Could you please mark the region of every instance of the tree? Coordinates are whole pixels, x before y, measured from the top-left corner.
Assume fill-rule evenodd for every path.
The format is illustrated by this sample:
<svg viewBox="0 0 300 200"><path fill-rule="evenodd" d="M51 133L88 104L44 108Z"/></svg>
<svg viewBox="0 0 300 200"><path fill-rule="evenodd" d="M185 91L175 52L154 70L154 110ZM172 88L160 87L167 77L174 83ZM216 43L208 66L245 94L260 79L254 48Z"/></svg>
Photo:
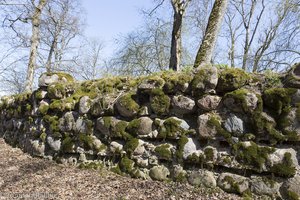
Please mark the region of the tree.
<svg viewBox="0 0 300 200"><path fill-rule="evenodd" d="M174 12L173 21L172 37L171 44L171 49L170 56L169 69L173 69L174 71L178 71L180 67L181 56L182 52L182 38L181 34L182 30L183 17L186 9L188 5L191 0L171 0L172 7Z"/></svg>
<svg viewBox="0 0 300 200"><path fill-rule="evenodd" d="M37 6L35 8L32 18L32 28L31 45L30 52L29 61L26 78L25 87L24 91L31 91L32 89L33 82L34 76L34 72L36 67L37 51L39 43L40 37L40 33L41 17L42 11L44 8L47 2L47 0L39 0L39 2Z"/></svg>
<svg viewBox="0 0 300 200"><path fill-rule="evenodd" d="M214 5L210 14L210 16L207 25L205 34L200 47L197 53L194 65L194 67L198 67L200 65L204 63L210 63L212 58L214 49L217 39L219 31L221 27L224 15L227 7L228 1L229 0L215 0Z"/></svg>

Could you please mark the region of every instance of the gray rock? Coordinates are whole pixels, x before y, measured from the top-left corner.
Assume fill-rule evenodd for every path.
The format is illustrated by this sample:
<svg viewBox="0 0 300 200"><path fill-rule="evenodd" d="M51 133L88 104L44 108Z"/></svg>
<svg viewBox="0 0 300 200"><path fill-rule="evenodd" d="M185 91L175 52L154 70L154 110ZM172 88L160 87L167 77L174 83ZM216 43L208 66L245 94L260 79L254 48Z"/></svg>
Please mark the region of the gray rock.
<svg viewBox="0 0 300 200"><path fill-rule="evenodd" d="M199 116L197 121L198 125L198 131L200 138L211 139L215 138L217 134L217 131L215 127L214 126L210 126L208 123L211 118L214 114L208 113L206 113Z"/></svg>
<svg viewBox="0 0 300 200"><path fill-rule="evenodd" d="M283 198L286 199L292 200L297 199L299 200L300 198L300 176L298 175L294 176L296 177L291 178L284 182L281 188L280 187L280 191L281 193Z"/></svg>
<svg viewBox="0 0 300 200"><path fill-rule="evenodd" d="M283 83L284 81L285 86L288 87L299 88L300 90L300 63L296 63L287 73L285 77Z"/></svg>
<svg viewBox="0 0 300 200"><path fill-rule="evenodd" d="M119 143L121 142L114 141L110 143L110 147L109 147L111 152L116 153L117 152L121 152L123 149L123 144Z"/></svg>
<svg viewBox="0 0 300 200"><path fill-rule="evenodd" d="M289 167L294 168L292 167L296 168L299 167L297 157L297 153L294 149L290 148L286 149L276 149L273 153L269 154L267 159L268 165L270 168L278 164L282 164L289 165ZM287 163L286 158L285 160L286 155L289 155L290 157L289 162L291 163ZM275 172L273 173L277 173L279 172Z"/></svg>
<svg viewBox="0 0 300 200"><path fill-rule="evenodd" d="M59 126L60 131L65 132L72 131L76 123L75 122L74 113L72 112L68 112L64 114L63 117L59 119L58 128Z"/></svg>
<svg viewBox="0 0 300 200"><path fill-rule="evenodd" d="M147 117L140 117L139 119L140 123L138 128L137 130L137 134L140 135L147 135L151 133L152 132L152 128L153 122L151 118Z"/></svg>
<svg viewBox="0 0 300 200"><path fill-rule="evenodd" d="M114 113L114 109L115 101L117 97L113 94L109 94L109 95L100 96L100 97L93 100L92 100L91 104L90 113L94 116L99 117L97 116L102 116L105 114L109 115L113 115Z"/></svg>
<svg viewBox="0 0 300 200"><path fill-rule="evenodd" d="M194 138L188 138L188 142L184 145L183 152L183 159L187 159L188 156L193 154L194 152L197 155L199 155L201 152L197 150L200 146L199 142Z"/></svg>
<svg viewBox="0 0 300 200"><path fill-rule="evenodd" d="M30 140L30 142L32 149L32 155L39 156L43 156L45 152L45 144L41 142L38 140Z"/></svg>
<svg viewBox="0 0 300 200"><path fill-rule="evenodd" d="M162 88L165 82L162 78L158 77L154 77L156 78L152 78L144 80L139 86L138 84L138 90L140 91L144 91L148 92L154 89L161 88Z"/></svg>
<svg viewBox="0 0 300 200"><path fill-rule="evenodd" d="M172 99L173 112L177 114L181 114L181 115L185 114L189 114L195 112L195 102L194 100L189 98L182 95L177 95L179 96L174 96Z"/></svg>
<svg viewBox="0 0 300 200"><path fill-rule="evenodd" d="M61 147L61 139L59 139L55 140L53 137L49 136L47 138L47 142L50 147L53 151L59 151Z"/></svg>
<svg viewBox="0 0 300 200"><path fill-rule="evenodd" d="M285 121L287 121L286 126L287 127L283 127L283 130L287 132L291 132L295 133L295 137L288 139L291 141L299 141L300 139L300 121L297 116L297 108L291 108L291 109L287 115L286 117L285 115Z"/></svg>
<svg viewBox="0 0 300 200"><path fill-rule="evenodd" d="M249 180L245 177L239 175L228 173L223 173L221 174L220 174L217 180L217 185L222 189L227 192L234 193L242 194L249 189Z"/></svg>
<svg viewBox="0 0 300 200"><path fill-rule="evenodd" d="M90 128L86 120L80 117L76 120L76 122L74 127L74 131L78 133L89 134L91 134L93 131L93 126L91 127Z"/></svg>
<svg viewBox="0 0 300 200"><path fill-rule="evenodd" d="M81 98L79 102L79 112L80 114L84 114L88 113L91 107L91 100L88 96L85 96L81 97Z"/></svg>
<svg viewBox="0 0 300 200"><path fill-rule="evenodd" d="M197 186L204 185L206 187L213 188L217 186L216 180L214 176L213 172L212 172L205 170L198 170L200 171L195 171L191 173L188 177L188 182L192 185Z"/></svg>
<svg viewBox="0 0 300 200"><path fill-rule="evenodd" d="M145 152L144 141L140 139L138 139L138 143L139 142L137 147L136 148L133 152L133 156L140 156Z"/></svg>
<svg viewBox="0 0 300 200"><path fill-rule="evenodd" d="M256 194L259 195L267 195L275 199L277 198L275 197L279 197L280 193L279 192L280 184L273 180L266 178L259 177L257 176L253 176L250 181L251 185L251 191Z"/></svg>
<svg viewBox="0 0 300 200"><path fill-rule="evenodd" d="M229 116L224 123L224 127L228 132L232 133L237 136L241 136L244 132L244 125L243 120L239 118L235 115L234 114L230 114Z"/></svg>
<svg viewBox="0 0 300 200"><path fill-rule="evenodd" d="M211 66L203 65L204 66L199 66L196 70L196 74L197 72L198 71L202 71L199 73L204 74L205 74L205 77L202 78L204 79L197 82L196 83L194 78L193 85L194 89L197 89L204 92L205 93L215 93L215 89L217 85L218 81L218 71L216 67L215 66ZM197 74L194 76L197 77Z"/></svg>
<svg viewBox="0 0 300 200"><path fill-rule="evenodd" d="M169 169L162 165L159 166L155 166L150 169L149 174L152 179L161 181L169 179L168 178L168 177L170 174Z"/></svg>
<svg viewBox="0 0 300 200"><path fill-rule="evenodd" d="M38 84L39 87L44 87L50 85L54 83L57 83L59 80L59 76L56 74L48 75L45 73L43 74L39 77Z"/></svg>
<svg viewBox="0 0 300 200"><path fill-rule="evenodd" d="M214 95L207 95L203 97L197 101L197 104L199 108L205 111L209 111L214 110L218 107L221 100L221 97Z"/></svg>
<svg viewBox="0 0 300 200"><path fill-rule="evenodd" d="M114 117L107 117L105 120L105 117L101 117L97 119L96 124L96 129L100 131L101 134L106 135L110 135L111 133L110 129L111 130L114 129L114 128L119 121L120 123L120 120L119 120ZM109 122L105 122L106 119ZM107 123L109 124L106 124Z"/></svg>

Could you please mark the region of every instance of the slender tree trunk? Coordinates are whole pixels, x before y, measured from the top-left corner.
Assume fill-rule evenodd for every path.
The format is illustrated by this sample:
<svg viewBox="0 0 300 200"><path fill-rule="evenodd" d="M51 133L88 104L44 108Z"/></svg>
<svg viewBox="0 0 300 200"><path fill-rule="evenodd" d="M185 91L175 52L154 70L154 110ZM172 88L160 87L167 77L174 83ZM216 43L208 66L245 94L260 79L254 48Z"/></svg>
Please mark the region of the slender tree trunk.
<svg viewBox="0 0 300 200"><path fill-rule="evenodd" d="M51 62L54 50L56 47L56 38L54 38L54 40L52 42L49 52L46 64L46 69L48 73L52 71L51 68Z"/></svg>
<svg viewBox="0 0 300 200"><path fill-rule="evenodd" d="M173 8L174 12L173 25L172 35L171 48L169 65L169 69L173 69L174 71L178 71L180 68L182 50L181 35L183 18L186 8L191 0L173 0L171 1Z"/></svg>
<svg viewBox="0 0 300 200"><path fill-rule="evenodd" d="M181 36L182 23L183 15L180 14L182 13L178 13L174 12L174 18L172 34L171 49L169 67L169 69L173 69L174 71L178 71L180 67L181 55L182 51Z"/></svg>
<svg viewBox="0 0 300 200"><path fill-rule="evenodd" d="M36 65L37 51L39 43L40 37L40 29L41 15L42 11L46 4L47 0L40 0L38 5L35 9L32 19L32 27L31 46L29 60L25 85L25 91L28 92L32 91L33 80L34 78L34 73Z"/></svg>
<svg viewBox="0 0 300 200"><path fill-rule="evenodd" d="M204 63L210 63L211 61L215 46L220 28L221 27L225 12L228 4L228 0L215 0L214 5L210 14L209 20L206 29L205 34L200 47L197 53L194 65L194 67L198 67L200 65Z"/></svg>

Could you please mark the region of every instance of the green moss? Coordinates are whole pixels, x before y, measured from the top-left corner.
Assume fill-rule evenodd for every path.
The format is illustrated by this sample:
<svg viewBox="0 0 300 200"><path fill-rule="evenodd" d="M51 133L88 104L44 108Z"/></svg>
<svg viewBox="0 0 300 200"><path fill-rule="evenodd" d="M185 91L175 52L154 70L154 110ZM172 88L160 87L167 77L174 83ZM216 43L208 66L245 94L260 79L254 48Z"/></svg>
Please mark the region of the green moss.
<svg viewBox="0 0 300 200"><path fill-rule="evenodd" d="M56 74L57 76L58 74L59 80L67 79L65 80L68 82L74 82L74 79L71 75L64 72L50 72L46 73L47 76L51 76Z"/></svg>
<svg viewBox="0 0 300 200"><path fill-rule="evenodd" d="M296 118L299 123L300 121L300 103L297 103L296 108L297 106L296 114Z"/></svg>
<svg viewBox="0 0 300 200"><path fill-rule="evenodd" d="M42 115L46 115L49 109L49 105L45 104L42 104L38 109L38 110Z"/></svg>
<svg viewBox="0 0 300 200"><path fill-rule="evenodd" d="M164 144L157 146L155 149L156 154L160 157L159 158L167 160L171 160L172 158L172 153L170 149L170 145L168 144Z"/></svg>
<svg viewBox="0 0 300 200"><path fill-rule="evenodd" d="M265 81L264 79L265 88L271 88L278 87L282 87L281 78L280 80L280 75L278 73L274 72L271 70L266 70L265 72L264 70Z"/></svg>
<svg viewBox="0 0 300 200"><path fill-rule="evenodd" d="M112 121L112 117L108 117L107 116L103 117L104 126L108 129L111 128Z"/></svg>
<svg viewBox="0 0 300 200"><path fill-rule="evenodd" d="M42 90L37 90L35 93L35 97L38 101L39 100L43 99L42 91L43 92Z"/></svg>
<svg viewBox="0 0 300 200"><path fill-rule="evenodd" d="M135 162L132 160L126 157L125 157L123 158L122 158L119 164L119 166L122 172L124 172L128 174L131 174L134 168L134 166Z"/></svg>
<svg viewBox="0 0 300 200"><path fill-rule="evenodd" d="M135 138L133 138L128 141L126 143L124 147L125 151L127 152L130 157L138 146L139 144L139 139Z"/></svg>
<svg viewBox="0 0 300 200"><path fill-rule="evenodd" d="M230 186L231 187L227 190L225 191L230 192L236 192L240 194L241 194L240 187L239 188L239 183L235 181L233 177L229 176L225 176L223 182L227 182Z"/></svg>
<svg viewBox="0 0 300 200"><path fill-rule="evenodd" d="M258 99L257 106L255 110L251 110L247 104L246 98L248 93L250 93L251 92L246 89L239 89L232 92L226 93L223 99L230 98L234 99L234 102L236 106L241 108L244 113L250 114L254 112L262 112L262 106L263 108L262 100L261 96L257 94L256 96ZM236 107L230 109L234 110L236 109Z"/></svg>
<svg viewBox="0 0 300 200"><path fill-rule="evenodd" d="M175 93L177 88L184 88L186 83L188 83L188 84L192 81L193 77L192 73L189 71L183 72L179 72L170 71L166 72L162 72L161 76L165 81L165 83L163 89L166 93Z"/></svg>
<svg viewBox="0 0 300 200"><path fill-rule="evenodd" d="M227 92L235 90L240 88L245 85L250 78L250 76L243 70L236 68L229 68L222 70L219 76L217 88L217 91L222 92Z"/></svg>
<svg viewBox="0 0 300 200"><path fill-rule="evenodd" d="M49 126L50 130L52 133L57 132L59 132L58 121L59 118L56 116L45 115L43 118L43 119Z"/></svg>
<svg viewBox="0 0 300 200"><path fill-rule="evenodd" d="M287 193L288 200L299 200L300 198L300 196L296 193L292 191L288 190Z"/></svg>
<svg viewBox="0 0 300 200"><path fill-rule="evenodd" d="M126 129L127 132L134 136L137 136L137 132L140 126L141 120L139 119L135 119L131 121L130 121Z"/></svg>
<svg viewBox="0 0 300 200"><path fill-rule="evenodd" d="M178 140L177 145L176 157L178 162L181 163L183 162L183 153L184 147L188 141L188 138L185 136L180 136L182 137Z"/></svg>
<svg viewBox="0 0 300 200"><path fill-rule="evenodd" d="M30 104L26 104L26 111L31 111L32 107Z"/></svg>
<svg viewBox="0 0 300 200"><path fill-rule="evenodd" d="M110 170L115 173L121 175L122 175L122 172L119 166L119 165L116 166L111 168Z"/></svg>
<svg viewBox="0 0 300 200"><path fill-rule="evenodd" d="M214 159L214 149L212 148L205 148L204 152L205 156L205 160L208 161L213 161Z"/></svg>
<svg viewBox="0 0 300 200"><path fill-rule="evenodd" d="M81 169L87 169L100 170L104 168L104 167L103 163L99 162L89 162L87 163L80 163L80 165L78 167Z"/></svg>
<svg viewBox="0 0 300 200"><path fill-rule="evenodd" d="M274 152L274 148L259 146L253 142L252 143L251 141L249 146L247 146L243 143L240 143L236 144L236 153L235 151L238 160L239 160L245 164L254 167L254 169L260 172L262 172L261 171L267 160L269 155L270 154Z"/></svg>
<svg viewBox="0 0 300 200"><path fill-rule="evenodd" d="M162 138L175 139L179 136L181 136L185 134L185 130L179 125L181 125L181 121L174 118L175 117L171 117L169 118L168 118L164 121L162 127L161 125L159 129L159 133L158 137Z"/></svg>
<svg viewBox="0 0 300 200"><path fill-rule="evenodd" d="M40 136L41 141L45 142L46 140L47 135L44 131Z"/></svg>
<svg viewBox="0 0 300 200"><path fill-rule="evenodd" d="M73 151L74 144L73 140L70 136L66 136L64 140L62 142L62 147L61 147L63 152L68 153Z"/></svg>
<svg viewBox="0 0 300 200"><path fill-rule="evenodd" d="M280 116L282 114L288 113L288 112L290 109L291 98L293 94L295 94L297 90L293 88L273 88L271 89L265 90L264 93L263 97L264 103L267 107L271 109L272 113L276 116Z"/></svg>
<svg viewBox="0 0 300 200"><path fill-rule="evenodd" d="M84 148L87 149L94 149L95 147L93 143L93 138L89 135L85 135L87 134L80 133L78 136L79 141Z"/></svg>
<svg viewBox="0 0 300 200"><path fill-rule="evenodd" d="M180 172L180 173L173 177L175 182L184 183L188 182L187 181L187 177L186 173L182 172Z"/></svg>
<svg viewBox="0 0 300 200"><path fill-rule="evenodd" d="M217 135L220 136L224 137L224 138L228 143L232 145L235 142L233 142L231 133L225 130L221 125L221 119L220 117L215 115L211 115L209 121L208 119L207 125L212 128L215 128L217 132Z"/></svg>
<svg viewBox="0 0 300 200"><path fill-rule="evenodd" d="M48 86L47 91L48 92L47 95L51 98L55 99L59 99L65 97L66 95L66 85L65 85L61 83L56 83L56 84Z"/></svg>
<svg viewBox="0 0 300 200"><path fill-rule="evenodd" d="M287 152L284 155L284 157L281 163L273 165L270 170L272 172L280 176L285 177L292 177L294 176L296 172L296 168L293 166L293 162L291 158L291 153Z"/></svg>
<svg viewBox="0 0 300 200"><path fill-rule="evenodd" d="M128 140L132 139L133 138L131 134L130 136L130 134L126 132L127 124L128 123L124 121L120 121L116 124L115 129L114 131L113 131L116 136L117 137L121 138L127 141Z"/></svg>
<svg viewBox="0 0 300 200"><path fill-rule="evenodd" d="M154 89L153 91L152 89L151 96L152 96L151 98L150 105L153 112L158 115L165 115L169 112L170 102L170 98L166 95L164 93L161 89Z"/></svg>
<svg viewBox="0 0 300 200"><path fill-rule="evenodd" d="M134 113L137 113L139 110L139 106L133 98L134 93L128 93L119 98L118 102L124 107L128 110Z"/></svg>

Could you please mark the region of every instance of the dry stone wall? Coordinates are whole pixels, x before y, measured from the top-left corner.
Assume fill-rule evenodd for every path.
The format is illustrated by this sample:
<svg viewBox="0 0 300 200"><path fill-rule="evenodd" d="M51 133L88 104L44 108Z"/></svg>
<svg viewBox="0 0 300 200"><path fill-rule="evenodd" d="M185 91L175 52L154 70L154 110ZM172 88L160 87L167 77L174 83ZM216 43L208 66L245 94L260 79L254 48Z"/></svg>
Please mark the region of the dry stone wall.
<svg viewBox="0 0 300 200"><path fill-rule="evenodd" d="M228 192L250 195L252 193L288 199L299 199L300 193L299 187L300 178L299 161L300 121L300 78L296 72L300 70L300 65L295 65L286 75L270 74L248 74L238 68L219 69L213 66L203 66L195 70L179 72L166 71L145 77L132 78L128 77L113 77L77 83L70 75L63 73L44 73L39 80L39 88L32 93L2 97L0 104L1 115L0 128L1 136L10 144L18 147L32 155L55 160L62 163L94 168L105 166L116 172L139 178L162 180L186 181L193 185L203 185L207 187L219 187Z"/></svg>

